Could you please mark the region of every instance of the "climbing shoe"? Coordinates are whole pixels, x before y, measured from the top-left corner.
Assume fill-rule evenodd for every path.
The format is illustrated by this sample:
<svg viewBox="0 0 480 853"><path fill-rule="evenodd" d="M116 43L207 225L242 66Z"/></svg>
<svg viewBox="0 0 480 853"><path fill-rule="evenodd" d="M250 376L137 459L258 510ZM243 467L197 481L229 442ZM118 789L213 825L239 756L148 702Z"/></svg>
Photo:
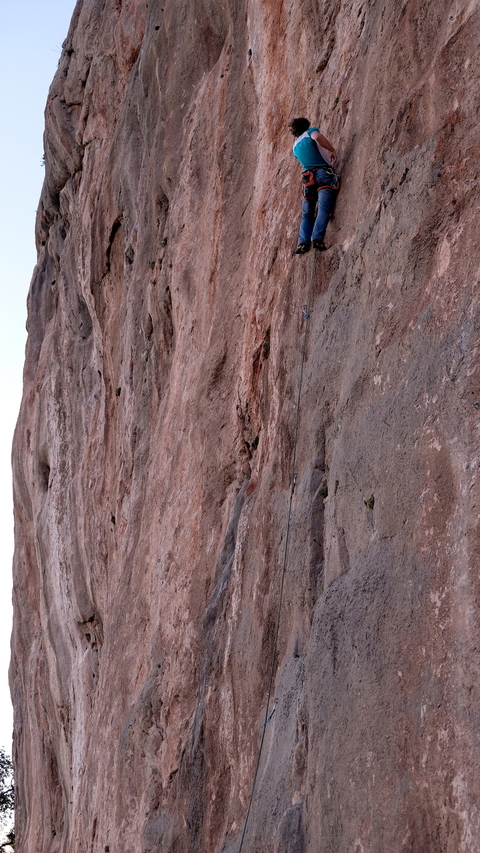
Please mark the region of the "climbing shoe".
<svg viewBox="0 0 480 853"><path fill-rule="evenodd" d="M307 253L310 249L310 244L309 242L307 243L302 243L298 245L294 252L294 254L298 254L299 255Z"/></svg>
<svg viewBox="0 0 480 853"><path fill-rule="evenodd" d="M324 240L313 240L313 248L319 251L324 251L328 249L323 241Z"/></svg>

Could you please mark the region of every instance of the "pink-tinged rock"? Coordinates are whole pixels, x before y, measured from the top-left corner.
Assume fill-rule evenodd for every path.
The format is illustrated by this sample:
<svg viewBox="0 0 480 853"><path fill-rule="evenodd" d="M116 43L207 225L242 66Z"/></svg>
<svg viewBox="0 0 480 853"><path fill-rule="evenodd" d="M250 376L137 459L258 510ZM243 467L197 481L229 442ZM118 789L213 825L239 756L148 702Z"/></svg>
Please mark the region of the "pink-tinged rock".
<svg viewBox="0 0 480 853"><path fill-rule="evenodd" d="M479 10L476 2L326 0L316 4L85 0L77 5L46 108L46 175L37 224L38 263L31 284L24 394L14 446L16 535L12 691L15 708L17 843L20 853L239 851L265 718L286 541L294 446L296 474L272 697L279 700L266 734L242 851L285 853L478 853L480 783L478 466L480 418L479 351ZM288 120L308 115L338 150L343 183L327 238L328 253L293 258L300 208L299 169L291 154Z"/></svg>

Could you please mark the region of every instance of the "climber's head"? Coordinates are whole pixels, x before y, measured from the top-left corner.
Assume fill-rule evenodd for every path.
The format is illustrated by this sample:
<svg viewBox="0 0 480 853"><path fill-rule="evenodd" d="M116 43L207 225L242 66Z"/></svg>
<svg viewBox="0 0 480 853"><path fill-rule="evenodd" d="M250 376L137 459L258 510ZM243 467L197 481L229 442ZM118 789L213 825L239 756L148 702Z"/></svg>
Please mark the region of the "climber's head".
<svg viewBox="0 0 480 853"><path fill-rule="evenodd" d="M289 127L292 134L296 137L301 136L310 126L310 121L303 117L295 118L289 123Z"/></svg>

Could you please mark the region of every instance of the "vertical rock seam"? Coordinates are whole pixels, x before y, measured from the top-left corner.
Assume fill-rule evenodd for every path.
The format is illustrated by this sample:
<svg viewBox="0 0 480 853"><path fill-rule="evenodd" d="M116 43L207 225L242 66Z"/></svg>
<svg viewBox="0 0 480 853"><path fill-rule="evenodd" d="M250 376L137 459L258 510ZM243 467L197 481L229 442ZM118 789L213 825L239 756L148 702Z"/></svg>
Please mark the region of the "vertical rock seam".
<svg viewBox="0 0 480 853"><path fill-rule="evenodd" d="M289 544L292 514L292 505L297 476L296 471L296 461L301 400L307 340L308 322L310 315L308 308L312 292L315 264L314 259L311 268L308 302L303 306L303 315L305 323L303 338L301 364L296 407L290 483L290 494L284 539L285 539L281 572L279 596L275 626L271 663L265 707L265 716L263 727L247 810L240 840L239 853L243 850L252 805L255 791L265 738L266 727L272 719L277 707L277 698L273 702L272 708L270 705L277 666L277 651L283 605L283 596L289 553Z"/></svg>

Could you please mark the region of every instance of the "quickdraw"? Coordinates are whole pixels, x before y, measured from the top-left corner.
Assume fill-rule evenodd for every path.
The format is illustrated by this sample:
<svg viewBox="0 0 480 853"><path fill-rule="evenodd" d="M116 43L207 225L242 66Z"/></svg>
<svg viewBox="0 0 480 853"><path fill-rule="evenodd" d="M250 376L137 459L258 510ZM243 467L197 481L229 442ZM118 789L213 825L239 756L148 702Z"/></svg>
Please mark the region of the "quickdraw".
<svg viewBox="0 0 480 853"><path fill-rule="evenodd" d="M312 200L316 200L319 189L328 188L338 190L340 186L340 176L332 167L328 166L329 167L322 167L322 173L329 177L325 179L329 182L317 184L315 180L315 172L318 170L307 170L302 173L302 194L305 199Z"/></svg>

